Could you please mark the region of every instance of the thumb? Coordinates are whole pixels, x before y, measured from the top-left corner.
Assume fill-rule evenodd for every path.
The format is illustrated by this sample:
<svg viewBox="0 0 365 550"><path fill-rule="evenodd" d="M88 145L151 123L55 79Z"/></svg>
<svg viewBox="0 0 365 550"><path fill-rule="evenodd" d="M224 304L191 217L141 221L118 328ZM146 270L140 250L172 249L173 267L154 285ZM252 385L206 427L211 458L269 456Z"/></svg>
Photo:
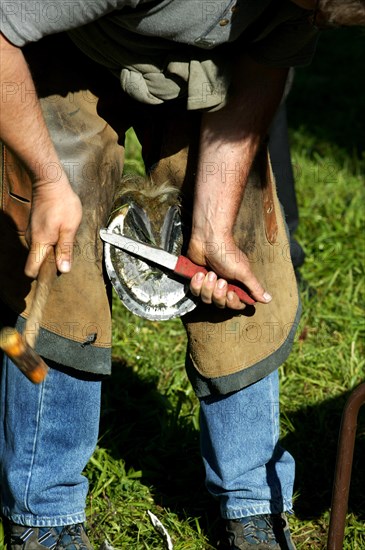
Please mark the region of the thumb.
<svg viewBox="0 0 365 550"><path fill-rule="evenodd" d="M264 303L268 303L272 301L272 297L263 287L255 276L251 269L245 265L245 269L243 269L240 276L238 280L239 280L248 288L253 299L254 299L258 302Z"/></svg>
<svg viewBox="0 0 365 550"><path fill-rule="evenodd" d="M56 246L56 260L57 268L60 273L69 273L71 270L73 259L73 250L75 235L75 233L67 232L65 231L60 233L59 239Z"/></svg>

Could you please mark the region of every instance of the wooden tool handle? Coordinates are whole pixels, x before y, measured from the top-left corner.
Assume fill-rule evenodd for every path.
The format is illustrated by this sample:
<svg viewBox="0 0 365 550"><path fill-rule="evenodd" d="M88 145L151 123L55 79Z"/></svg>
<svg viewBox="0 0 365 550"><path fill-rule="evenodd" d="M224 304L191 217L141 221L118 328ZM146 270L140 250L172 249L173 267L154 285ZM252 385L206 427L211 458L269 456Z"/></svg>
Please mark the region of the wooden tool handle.
<svg viewBox="0 0 365 550"><path fill-rule="evenodd" d="M46 376L48 371L48 367L41 357L34 351L35 344L39 331L44 309L52 286L57 274L57 269L55 259L55 252L53 246L49 248L40 268L37 280L36 287L28 318L26 322L23 337L15 328L9 327L3 328L0 332L0 347L31 382L38 384L42 382Z"/></svg>
<svg viewBox="0 0 365 550"><path fill-rule="evenodd" d="M48 371L48 367L44 361L24 339L20 333L15 328L5 327L0 332L0 347L8 356L12 361L32 383L37 384L41 383L45 378Z"/></svg>
<svg viewBox="0 0 365 550"><path fill-rule="evenodd" d="M57 275L57 269L55 257L55 251L53 246L49 246L45 257L41 265L37 279L35 292L26 323L24 331L24 336L28 344L33 348L34 348L38 336L40 325L51 288Z"/></svg>

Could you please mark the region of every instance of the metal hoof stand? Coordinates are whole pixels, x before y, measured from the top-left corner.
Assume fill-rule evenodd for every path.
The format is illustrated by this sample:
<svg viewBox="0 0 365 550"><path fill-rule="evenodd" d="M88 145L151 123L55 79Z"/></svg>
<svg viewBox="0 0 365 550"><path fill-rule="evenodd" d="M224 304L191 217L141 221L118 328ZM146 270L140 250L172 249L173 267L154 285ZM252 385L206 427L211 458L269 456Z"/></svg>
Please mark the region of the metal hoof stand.
<svg viewBox="0 0 365 550"><path fill-rule="evenodd" d="M327 550L342 550L349 493L356 433L357 425L357 420L360 407L365 403L365 383L361 383L350 395L347 401L343 412L339 436L332 500L328 539Z"/></svg>

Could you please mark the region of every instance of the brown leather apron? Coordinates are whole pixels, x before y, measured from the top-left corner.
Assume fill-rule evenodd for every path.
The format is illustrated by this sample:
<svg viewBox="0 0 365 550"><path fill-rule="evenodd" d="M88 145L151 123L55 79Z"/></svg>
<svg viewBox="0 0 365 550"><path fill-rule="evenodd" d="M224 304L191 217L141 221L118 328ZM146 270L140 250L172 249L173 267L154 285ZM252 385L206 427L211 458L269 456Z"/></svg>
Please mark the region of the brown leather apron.
<svg viewBox="0 0 365 550"><path fill-rule="evenodd" d="M49 64L51 74L37 79L38 56L33 64L45 118L60 158L83 205L83 220L77 235L72 272L59 277L51 293L44 315L42 327L51 337L52 346L40 348L46 357L83 370L95 370L90 354L80 355L76 362L66 346L90 344L91 349L108 349L111 344L111 322L108 286L105 280L102 262L102 245L98 235L99 228L105 225L120 181L123 162L123 148L118 142L118 133L122 141L126 129L132 122L146 150L145 158L148 165L155 163L151 171L156 184L167 179L182 190L183 210L190 215L199 127L198 114L189 114L176 107L156 109L138 105L119 92L117 82L104 75L101 83L99 71L91 62L86 78L82 79L76 55L62 46L56 64L54 55ZM284 223L267 157L265 153L260 155L250 177L235 228L237 243L248 255L255 274L274 297L269 305L258 304L239 313L201 305L182 319L187 329L190 356L197 371L207 378L225 376L245 369L272 355L285 341L294 321L298 305L298 295ZM23 275L27 251L24 240L31 204L30 181L15 157L4 148L0 224L0 299L23 318L27 317L32 298L34 284ZM57 336L61 339L63 352L58 354Z"/></svg>
<svg viewBox="0 0 365 550"><path fill-rule="evenodd" d="M235 227L236 242L247 255L254 273L262 284L273 295L273 300L268 304L257 304L237 313L230 310L223 310L202 304L182 318L187 331L190 357L194 366L203 377L212 378L226 376L251 367L274 354L285 342L292 328L297 315L299 298L296 280L290 256L289 242L281 208L277 197L274 179L266 148L263 148L257 158L250 175ZM194 179L195 162L191 160L192 154L183 145L183 134L179 132L179 147L174 147L176 132L180 119L177 118L165 128L160 161L152 172L153 180L158 181L169 180L183 189L191 199L191 191L189 187ZM192 135L185 118L181 124L186 136ZM195 141L186 137L186 143Z"/></svg>

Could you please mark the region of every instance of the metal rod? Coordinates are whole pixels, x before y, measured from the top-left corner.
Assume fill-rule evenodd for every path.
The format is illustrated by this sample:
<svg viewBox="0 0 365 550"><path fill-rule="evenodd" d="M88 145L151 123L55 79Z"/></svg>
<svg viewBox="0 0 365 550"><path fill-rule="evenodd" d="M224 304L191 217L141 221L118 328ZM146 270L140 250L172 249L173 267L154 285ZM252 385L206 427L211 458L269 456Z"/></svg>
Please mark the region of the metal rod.
<svg viewBox="0 0 365 550"><path fill-rule="evenodd" d="M365 383L361 383L350 395L346 403L342 416L338 445L332 497L331 511L327 546L327 550L343 550L343 543L351 477L358 414L360 408L365 402Z"/></svg>

